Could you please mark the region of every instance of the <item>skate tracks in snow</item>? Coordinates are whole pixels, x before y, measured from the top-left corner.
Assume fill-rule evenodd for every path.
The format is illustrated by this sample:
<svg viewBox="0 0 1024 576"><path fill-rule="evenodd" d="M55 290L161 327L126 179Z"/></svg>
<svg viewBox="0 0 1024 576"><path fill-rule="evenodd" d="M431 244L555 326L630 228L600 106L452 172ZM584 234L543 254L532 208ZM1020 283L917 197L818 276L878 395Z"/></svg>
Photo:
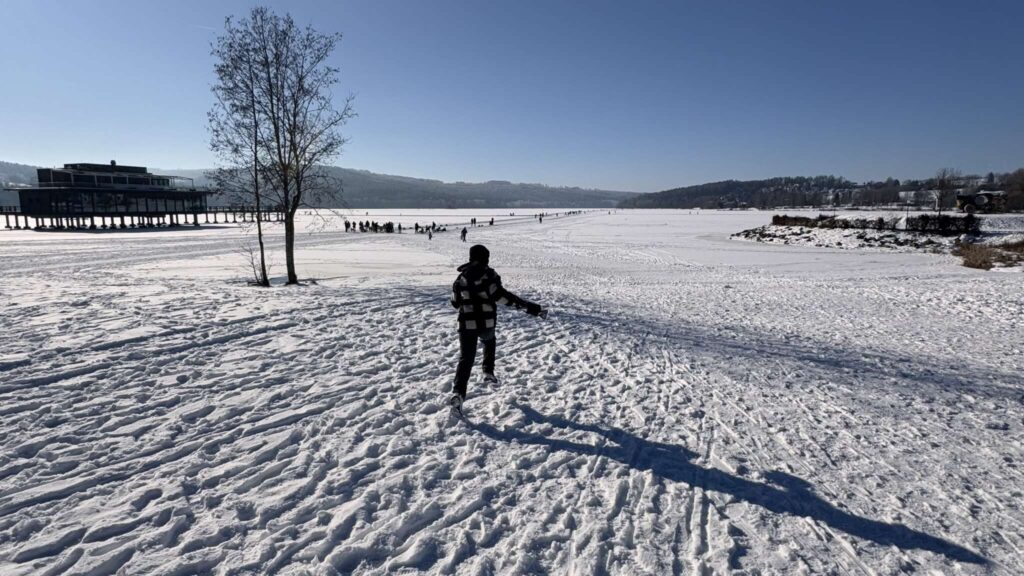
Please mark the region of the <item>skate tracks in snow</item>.
<svg viewBox="0 0 1024 576"><path fill-rule="evenodd" d="M150 277L136 265L160 258L159 244L126 260L95 264L55 273L60 246L0 246L4 261L19 271L4 277L0 364L0 570L4 574L382 574L406 570L446 574L1016 574L1024 571L1022 473L1021 294L1009 275L965 273L946 257L837 255L841 263L818 262L823 252L731 243L715 235L643 236L648 216L615 214L474 230L475 240L487 243L507 288L552 307L548 322L502 309L498 356L501 385L483 385L475 372L462 421L451 421L446 401L457 352L446 269L415 283L392 271L366 285L360 278L263 291L226 280ZM424 248L458 263L466 245L441 235ZM373 237L373 249L425 244L420 236ZM735 262L733 251L765 250L753 262ZM612 240L587 236L588 225L608 227ZM205 239L211 254L226 251L217 235ZM357 241L340 234L317 246ZM190 251L202 259L202 241ZM657 226L679 225L667 216Z"/></svg>

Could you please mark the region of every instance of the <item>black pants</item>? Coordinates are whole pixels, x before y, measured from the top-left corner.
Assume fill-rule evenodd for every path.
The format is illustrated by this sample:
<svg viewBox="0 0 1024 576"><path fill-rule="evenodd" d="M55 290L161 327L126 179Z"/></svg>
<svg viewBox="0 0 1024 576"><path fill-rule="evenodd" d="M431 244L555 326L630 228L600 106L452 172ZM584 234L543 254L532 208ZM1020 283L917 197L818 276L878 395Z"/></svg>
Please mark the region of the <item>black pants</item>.
<svg viewBox="0 0 1024 576"><path fill-rule="evenodd" d="M493 330L488 330L483 332L459 332L460 348L461 353L457 369L453 391L465 397L467 392L467 385L475 359L478 340L483 341L484 351L484 356L482 364L483 371L493 373L495 364L496 346L495 334Z"/></svg>

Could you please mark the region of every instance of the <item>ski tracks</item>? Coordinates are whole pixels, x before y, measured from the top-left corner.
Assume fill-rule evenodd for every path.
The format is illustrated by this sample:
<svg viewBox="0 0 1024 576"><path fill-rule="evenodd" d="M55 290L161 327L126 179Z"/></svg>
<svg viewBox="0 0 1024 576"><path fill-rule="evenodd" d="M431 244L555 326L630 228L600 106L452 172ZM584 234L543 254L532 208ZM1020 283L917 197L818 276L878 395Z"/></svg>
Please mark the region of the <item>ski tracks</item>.
<svg viewBox="0 0 1024 576"><path fill-rule="evenodd" d="M503 309L498 358L499 386L471 380L465 421L451 421L445 401L458 353L446 288L306 286L298 299L283 289L258 291L238 285L135 281L131 275L17 278L5 286L21 336L0 348L0 457L0 571L6 574L379 574L408 571L454 574L703 574L983 572L1014 565L1024 545L1022 508L999 490L1020 484L1021 447L1005 441L1004 421L1016 426L1022 410L1009 399L989 394L924 393L926 380L875 349L849 353L829 364L815 346L856 346L840 337L842 313L812 323L799 299L824 298L821 309L848 310L857 290L692 266L666 249L569 242L568 234L529 237L513 258L524 271L516 283L536 287L554 312L546 323ZM918 545L929 534L985 552L994 566L965 563ZM919 535L890 542L858 527L905 525ZM696 275L699 281L679 282L648 274L649 265ZM902 289L872 295L882 306L909 297ZM936 376L966 380L952 367L935 363ZM430 249L460 254L464 246L435 242ZM985 382L1006 387L1001 371L990 371ZM972 366L1003 368L1006 364L987 360ZM824 325L824 332L808 335L799 329ZM999 529L977 526L987 516ZM782 287L777 297L757 290Z"/></svg>

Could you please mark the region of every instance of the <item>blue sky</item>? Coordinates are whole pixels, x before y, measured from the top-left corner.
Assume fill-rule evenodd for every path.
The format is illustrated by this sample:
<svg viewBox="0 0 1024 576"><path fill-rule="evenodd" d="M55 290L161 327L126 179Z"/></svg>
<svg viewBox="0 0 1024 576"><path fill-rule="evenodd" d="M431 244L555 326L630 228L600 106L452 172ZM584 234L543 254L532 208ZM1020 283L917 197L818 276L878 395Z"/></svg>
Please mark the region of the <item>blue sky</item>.
<svg viewBox="0 0 1024 576"><path fill-rule="evenodd" d="M1024 166L1024 33L1024 2L864 1L555 1L368 0L268 3L279 12L289 11L298 22L345 35L333 62L343 71L337 97L355 93L358 116L344 130L351 140L337 165L386 173L454 181L506 180L642 191L652 191L708 181L790 175L837 174L856 180L930 176L943 165L971 172L1006 171ZM244 15L255 2L177 0L172 2L0 0L0 160L46 165L108 159L169 169L211 167L213 160L207 146L206 113L211 103L212 60L208 50L228 15Z"/></svg>

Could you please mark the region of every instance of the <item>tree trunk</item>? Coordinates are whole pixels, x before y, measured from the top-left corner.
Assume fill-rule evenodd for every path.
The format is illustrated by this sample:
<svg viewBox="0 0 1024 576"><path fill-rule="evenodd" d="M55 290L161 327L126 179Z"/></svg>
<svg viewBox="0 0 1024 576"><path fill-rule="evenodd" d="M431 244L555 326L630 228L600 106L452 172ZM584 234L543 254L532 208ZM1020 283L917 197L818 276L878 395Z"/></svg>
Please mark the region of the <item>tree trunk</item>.
<svg viewBox="0 0 1024 576"><path fill-rule="evenodd" d="M260 140L259 129L259 120L257 112L256 98L254 84L254 73L250 59L248 63L249 80L250 112L252 114L253 132L252 150L253 154L253 191L255 200L257 231L260 254L260 286L269 287L270 283L266 263L262 223L262 205L259 184L259 144Z"/></svg>
<svg viewBox="0 0 1024 576"><path fill-rule="evenodd" d="M258 192L256 195L256 212L257 228L258 242L260 254L260 285L264 287L270 287L270 282L266 264L265 249L262 225L262 219L261 204Z"/></svg>
<svg viewBox="0 0 1024 576"><path fill-rule="evenodd" d="M295 213L289 210L285 212L285 246L286 258L287 284L298 284L298 280L295 267L294 254L295 228L294 218Z"/></svg>
<svg viewBox="0 0 1024 576"><path fill-rule="evenodd" d="M253 158L253 190L255 203L257 230L258 241L260 256L260 273L259 284L264 287L270 287L270 282L266 264L265 251L262 223L262 204L259 186L258 143L258 132L254 127Z"/></svg>

